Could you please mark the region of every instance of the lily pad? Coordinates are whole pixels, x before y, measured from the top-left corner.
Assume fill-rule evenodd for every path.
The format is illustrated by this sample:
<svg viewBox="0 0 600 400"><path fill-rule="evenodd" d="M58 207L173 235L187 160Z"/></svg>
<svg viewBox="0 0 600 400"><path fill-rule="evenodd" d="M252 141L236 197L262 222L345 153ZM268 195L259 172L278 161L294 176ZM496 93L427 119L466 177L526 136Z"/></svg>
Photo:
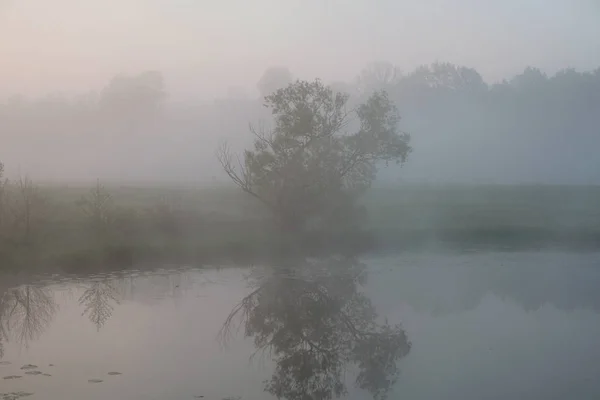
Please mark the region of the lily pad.
<svg viewBox="0 0 600 400"><path fill-rule="evenodd" d="M49 377L53 376L51 374L45 373L44 372L43 376Z"/></svg>
<svg viewBox="0 0 600 400"><path fill-rule="evenodd" d="M16 400L23 397L27 397L33 395L33 393L21 392L14 392L12 393L0 393L0 400Z"/></svg>
<svg viewBox="0 0 600 400"><path fill-rule="evenodd" d="M0 361L0 366L12 365L11 364L11 362L7 361Z"/></svg>
<svg viewBox="0 0 600 400"><path fill-rule="evenodd" d="M122 373L118 372L108 372L108 375L114 376L118 375L122 375Z"/></svg>
<svg viewBox="0 0 600 400"><path fill-rule="evenodd" d="M104 380L96 379L89 379L88 382L91 383L102 383L103 381Z"/></svg>
<svg viewBox="0 0 600 400"><path fill-rule="evenodd" d="M12 375L10 376L6 376L2 379L8 380L15 379L19 379L23 377L21 376Z"/></svg>
<svg viewBox="0 0 600 400"><path fill-rule="evenodd" d="M47 366L51 367L54 367L54 364L50 364Z"/></svg>
<svg viewBox="0 0 600 400"><path fill-rule="evenodd" d="M40 371L28 371L24 373L27 375L40 375L44 374Z"/></svg>
<svg viewBox="0 0 600 400"><path fill-rule="evenodd" d="M21 370L27 370L36 369L39 367L36 365L28 364L23 366L22 365Z"/></svg>

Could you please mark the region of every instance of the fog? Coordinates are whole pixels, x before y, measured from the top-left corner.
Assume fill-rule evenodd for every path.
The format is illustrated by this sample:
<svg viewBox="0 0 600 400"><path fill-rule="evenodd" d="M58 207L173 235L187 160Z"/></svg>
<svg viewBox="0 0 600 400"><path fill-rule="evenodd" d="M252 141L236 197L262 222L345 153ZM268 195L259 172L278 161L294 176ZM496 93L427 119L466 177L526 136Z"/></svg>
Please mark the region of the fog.
<svg viewBox="0 0 600 400"><path fill-rule="evenodd" d="M88 0L22 1L0 0L0 156L9 177L28 174L38 181L92 181L97 178L126 182L212 182L225 180L215 157L215 148L226 139L238 150L251 143L248 123L269 122L268 110L263 109L258 81L273 67L290 72L291 79L319 79L351 94L351 102L356 105L375 89L386 89L400 110L404 130L411 134L414 151L404 169L390 168L379 173L382 183L416 182L600 184L600 159L597 155L600 100L600 8L594 0L546 3L539 0L495 2L434 0L422 1L243 1L133 0L106 2ZM271 71L275 79L263 91L287 83Z"/></svg>

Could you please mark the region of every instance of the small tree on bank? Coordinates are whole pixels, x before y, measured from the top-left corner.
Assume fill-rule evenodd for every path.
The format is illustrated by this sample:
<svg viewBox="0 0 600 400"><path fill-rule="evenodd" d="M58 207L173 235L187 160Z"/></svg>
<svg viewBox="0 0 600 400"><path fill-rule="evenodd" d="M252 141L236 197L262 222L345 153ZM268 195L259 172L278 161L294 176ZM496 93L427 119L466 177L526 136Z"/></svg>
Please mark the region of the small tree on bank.
<svg viewBox="0 0 600 400"><path fill-rule="evenodd" d="M404 163L411 150L409 143L410 135L400 132L398 111L385 92L376 92L363 104L352 110L347 110L348 94L337 93L322 84L319 79L312 82L298 81L265 97L265 106L272 111L274 127L270 130L250 128L256 138L252 150L245 150L242 159L233 155L225 143L218 151L218 158L224 170L235 184L264 204L271 212L281 230L288 233L304 233L307 229L346 228L358 222L361 215L357 206L357 198L370 187L376 176L378 165L382 162ZM347 132L354 125L354 132Z"/></svg>

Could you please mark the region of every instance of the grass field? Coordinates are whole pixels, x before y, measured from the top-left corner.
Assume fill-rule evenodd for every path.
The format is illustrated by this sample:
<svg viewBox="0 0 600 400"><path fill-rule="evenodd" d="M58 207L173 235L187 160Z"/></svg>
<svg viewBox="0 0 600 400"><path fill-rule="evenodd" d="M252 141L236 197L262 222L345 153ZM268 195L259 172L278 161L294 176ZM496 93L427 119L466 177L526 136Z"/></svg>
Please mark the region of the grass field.
<svg viewBox="0 0 600 400"><path fill-rule="evenodd" d="M399 188L373 189L364 200L369 210L371 226L382 246L396 248L437 244L465 249L474 246L489 246L497 248L507 248L566 247L591 249L600 248L600 187L570 186L509 186L505 185L475 186L408 186Z"/></svg>
<svg viewBox="0 0 600 400"><path fill-rule="evenodd" d="M383 242L405 248L421 239L446 241L458 245L464 240L468 242L487 242L501 246L513 235L512 243L529 238L539 241L550 238L568 240L565 235L578 235L583 239L587 234L591 240L600 232L600 187L582 186L518 186L496 185L485 186L449 185L405 185L397 187L373 188L362 199L369 212L369 229ZM164 186L160 187L109 187L116 203L124 207L142 209L165 200L176 209L184 210L193 215L201 215L210 220L217 220L227 223L261 219L267 216L261 206L235 188L218 186L201 188ZM55 187L47 189L49 197L61 203L73 203L89 189L82 188ZM396 234L403 240L394 240Z"/></svg>
<svg viewBox="0 0 600 400"><path fill-rule="evenodd" d="M278 239L266 222L267 215L260 205L234 188L225 186L202 187L184 186L105 186L114 204L116 233L111 234L109 256L97 254L98 242L77 202L89 193L91 188L73 185L39 187L44 203L41 221L37 225L32 245L22 246L21 254L43 254L42 260L78 268L88 264L162 260L177 262L179 257L187 261L202 262L225 258L243 262L268 252ZM368 209L369 221L366 229L372 239L370 251L399 251L443 249L467 250L491 248L508 250L523 249L558 248L578 250L600 250L600 187L566 186L515 186L403 185L397 187L373 188L362 200ZM357 248L361 239L348 237L346 245Z"/></svg>

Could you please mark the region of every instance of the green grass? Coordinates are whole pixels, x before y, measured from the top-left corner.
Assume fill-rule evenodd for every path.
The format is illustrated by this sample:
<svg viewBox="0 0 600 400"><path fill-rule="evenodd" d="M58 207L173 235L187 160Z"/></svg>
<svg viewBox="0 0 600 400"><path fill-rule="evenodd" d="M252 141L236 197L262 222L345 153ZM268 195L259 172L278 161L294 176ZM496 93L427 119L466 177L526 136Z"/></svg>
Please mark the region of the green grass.
<svg viewBox="0 0 600 400"><path fill-rule="evenodd" d="M412 186L371 190L364 200L369 210L370 224L379 241L393 247L406 247L436 243L453 247L486 246L502 248L512 248L556 246L593 249L600 248L600 187L570 186L510 186L506 185L474 186L459 185L449 186Z"/></svg>
<svg viewBox="0 0 600 400"><path fill-rule="evenodd" d="M265 257L282 245L280 239L267 222L268 216L262 206L231 187L137 186L107 186L120 216L120 226L107 241L96 238L76 202L89 192L89 188L63 185L39 187L45 203L42 221L37 225L32 243L17 246L19 250L3 257L3 264L53 266L72 269L95 268L107 265L126 266L134 263L160 261L201 263L222 260L248 262ZM369 222L366 229L374 240L371 249L392 251L444 247L463 250L477 248L512 249L536 249L546 247L560 247L578 250L595 250L600 248L600 187L565 186L435 186L403 185L398 187L374 188L362 199L368 210ZM337 238L337 243L321 243L320 239L314 237L309 246L312 250L333 245L357 249L365 241L360 237ZM159 217L150 211L161 203L168 205L172 211L167 218L174 228L165 230L159 227Z"/></svg>

